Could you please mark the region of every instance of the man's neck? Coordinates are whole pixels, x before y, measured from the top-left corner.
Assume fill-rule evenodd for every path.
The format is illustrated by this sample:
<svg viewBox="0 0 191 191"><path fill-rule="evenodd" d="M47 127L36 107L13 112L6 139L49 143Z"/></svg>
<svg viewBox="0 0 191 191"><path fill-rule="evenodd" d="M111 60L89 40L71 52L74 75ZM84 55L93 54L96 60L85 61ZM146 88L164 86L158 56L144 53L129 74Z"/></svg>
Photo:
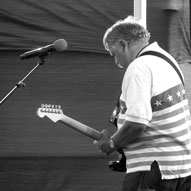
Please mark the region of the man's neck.
<svg viewBox="0 0 191 191"><path fill-rule="evenodd" d="M150 44L148 43L143 46L138 50L135 58L137 58L142 51L144 49Z"/></svg>

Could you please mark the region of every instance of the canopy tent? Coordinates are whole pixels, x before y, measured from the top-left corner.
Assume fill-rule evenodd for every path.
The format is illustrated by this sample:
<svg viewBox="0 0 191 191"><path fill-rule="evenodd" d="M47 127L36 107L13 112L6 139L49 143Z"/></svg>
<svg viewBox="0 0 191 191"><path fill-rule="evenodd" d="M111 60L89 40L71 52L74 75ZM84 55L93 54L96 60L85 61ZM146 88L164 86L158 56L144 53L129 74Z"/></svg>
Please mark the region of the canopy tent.
<svg viewBox="0 0 191 191"><path fill-rule="evenodd" d="M67 51L80 51L105 52L102 43L102 37L106 29L117 20L125 18L128 15L134 15L134 0L120 0L111 2L110 0L85 0L81 1L69 0L50 0L48 1L44 0L38 1L18 0L16 4L9 0L0 0L0 21L1 25L0 36L0 49L4 50L7 49L31 49L52 43L59 38L63 38L67 40L69 45ZM152 35L152 40L158 40L164 48L168 49L179 59L190 59L191 50L190 49L190 37L189 0L182 0L178 1L166 0L160 1L154 0L147 0L147 16L146 16L148 28Z"/></svg>
<svg viewBox="0 0 191 191"><path fill-rule="evenodd" d="M0 14L1 32L0 31L1 40L0 38L1 49L29 49L51 43L59 38L63 38L67 40L69 44L68 50L103 52L102 40L102 36L106 28L110 26L116 18L123 18L128 14L133 14L133 1L126 1L122 0L110 2L109 0L86 0L82 1L70 0L71 1L63 0L44 0L38 1L18 0L16 4L10 0L4 1L1 0Z"/></svg>

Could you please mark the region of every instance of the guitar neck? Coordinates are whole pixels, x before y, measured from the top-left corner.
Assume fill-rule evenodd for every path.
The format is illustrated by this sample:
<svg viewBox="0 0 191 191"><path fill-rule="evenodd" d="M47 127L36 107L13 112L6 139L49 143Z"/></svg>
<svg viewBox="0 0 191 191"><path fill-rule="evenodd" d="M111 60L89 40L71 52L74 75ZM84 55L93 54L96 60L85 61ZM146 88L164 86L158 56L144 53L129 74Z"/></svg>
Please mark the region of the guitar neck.
<svg viewBox="0 0 191 191"><path fill-rule="evenodd" d="M89 137L95 140L99 140L101 138L102 134L102 133L82 123L69 117L65 115L64 114L61 120L59 120L59 121L72 128Z"/></svg>

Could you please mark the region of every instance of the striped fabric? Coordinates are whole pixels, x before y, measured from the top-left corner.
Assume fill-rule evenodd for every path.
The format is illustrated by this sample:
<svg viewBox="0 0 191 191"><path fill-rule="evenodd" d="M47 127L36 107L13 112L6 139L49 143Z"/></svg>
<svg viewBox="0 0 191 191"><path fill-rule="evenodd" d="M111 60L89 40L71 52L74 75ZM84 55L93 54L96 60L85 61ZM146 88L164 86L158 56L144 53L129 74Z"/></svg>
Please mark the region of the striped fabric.
<svg viewBox="0 0 191 191"><path fill-rule="evenodd" d="M155 160L158 162L161 172L163 179L169 179L188 176L191 175L191 121L189 108L187 99L185 99L185 92L184 88L182 84L181 84L167 90L156 96L152 97L151 102L152 109L153 115L152 119L143 135L125 149L124 149L127 159L127 173L132 172L146 170L150 170L151 163ZM122 124L124 120L124 115L120 115L118 122Z"/></svg>

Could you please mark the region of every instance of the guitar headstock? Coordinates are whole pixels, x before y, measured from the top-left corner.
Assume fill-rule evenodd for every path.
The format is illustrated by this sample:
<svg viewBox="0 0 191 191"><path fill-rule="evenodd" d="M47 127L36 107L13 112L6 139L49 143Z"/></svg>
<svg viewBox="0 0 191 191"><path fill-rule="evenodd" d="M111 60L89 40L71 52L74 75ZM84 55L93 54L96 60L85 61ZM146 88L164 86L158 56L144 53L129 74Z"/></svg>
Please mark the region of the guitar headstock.
<svg viewBox="0 0 191 191"><path fill-rule="evenodd" d="M63 112L60 105L43 104L42 105L41 103L41 107L37 109L36 115L37 114L40 118L44 118L45 116L52 120L54 122L56 122L62 119L63 117Z"/></svg>

